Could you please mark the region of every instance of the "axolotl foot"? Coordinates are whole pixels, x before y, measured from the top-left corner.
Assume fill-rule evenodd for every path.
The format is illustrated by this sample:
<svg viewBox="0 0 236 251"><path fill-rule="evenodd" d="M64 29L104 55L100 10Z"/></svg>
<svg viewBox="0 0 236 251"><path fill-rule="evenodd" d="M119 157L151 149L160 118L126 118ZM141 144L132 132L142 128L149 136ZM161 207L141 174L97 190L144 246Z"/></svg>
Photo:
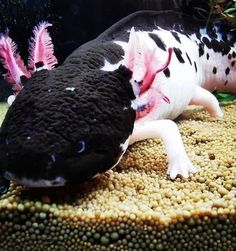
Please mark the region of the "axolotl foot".
<svg viewBox="0 0 236 251"><path fill-rule="evenodd" d="M192 164L187 155L177 126L174 121L168 120L158 120L154 121L146 121L140 124L136 123L133 133L130 140L130 144L144 139L151 138L160 137L164 143L168 161L168 168L167 173L171 179L175 179L179 175L184 178L188 178L190 173L196 173L197 171L196 167Z"/></svg>
<svg viewBox="0 0 236 251"><path fill-rule="evenodd" d="M195 173L197 172L197 168L193 165L186 154L180 154L182 155L178 155L169 162L168 167L167 174L171 177L169 178L174 179L179 175L183 177L183 178L187 178L189 177L189 173Z"/></svg>

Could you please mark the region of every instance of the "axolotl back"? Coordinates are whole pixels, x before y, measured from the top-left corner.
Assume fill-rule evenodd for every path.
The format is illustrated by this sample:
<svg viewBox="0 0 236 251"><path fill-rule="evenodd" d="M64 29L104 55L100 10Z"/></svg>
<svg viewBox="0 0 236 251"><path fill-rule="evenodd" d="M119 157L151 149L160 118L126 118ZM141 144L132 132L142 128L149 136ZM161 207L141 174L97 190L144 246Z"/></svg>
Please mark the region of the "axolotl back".
<svg viewBox="0 0 236 251"><path fill-rule="evenodd" d="M182 73L176 75L176 80L180 80L188 67L194 76L202 70L201 62L202 50L207 47L210 52L206 57L219 54L230 57L231 75L233 70L236 55L232 51L232 40L228 46L224 40L221 44L222 48L216 48L211 42L214 38L207 35L207 41L196 45L197 41L201 41L200 28L190 24L183 15L168 13L161 15L157 12L147 12L136 13L122 20L106 31L96 39L80 47L69 56L62 65L50 71L45 70L43 62L35 61L34 66L39 68L30 79L23 79L24 86L9 109L2 125L0 136L0 163L3 174L6 178L27 186L50 186L63 185L68 182L77 182L88 179L111 168L117 164L130 143L154 136L162 137L166 147L169 164L168 172L173 179L179 174L186 178L189 172L196 171L188 159L183 147L178 131L173 123L164 121L149 123L150 120L169 118L173 119L181 113L188 103L202 103L188 93L195 92L204 80L204 76L196 75L199 82L187 85L183 83L172 83L174 69L184 69ZM214 98L213 103L205 104L206 108L215 115L221 115L221 111ZM188 41L187 46L197 47L197 53L191 55L183 52L179 49L180 45L184 48L184 41ZM222 86L235 91L235 87L225 81ZM134 30L144 32L148 38L143 40L140 34ZM165 38L171 35L173 40L169 45ZM168 126L159 130L160 122ZM174 105L178 99L182 101L181 105ZM205 81L208 85L212 88L211 81ZM211 74L216 75L213 68ZM158 34L163 27L163 33ZM229 75L228 70L223 75Z"/></svg>

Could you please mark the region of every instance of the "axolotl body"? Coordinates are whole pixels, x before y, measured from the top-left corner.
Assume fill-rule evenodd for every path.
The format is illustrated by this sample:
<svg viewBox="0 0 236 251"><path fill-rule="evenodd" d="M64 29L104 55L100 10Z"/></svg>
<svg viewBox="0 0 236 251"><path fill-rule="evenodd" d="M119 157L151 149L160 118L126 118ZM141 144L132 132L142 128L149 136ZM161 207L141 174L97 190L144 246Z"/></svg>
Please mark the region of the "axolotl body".
<svg viewBox="0 0 236 251"><path fill-rule="evenodd" d="M43 60L35 59L33 66L35 72L31 78L23 72L18 73L20 81L24 82L24 86L10 107L2 124L0 135L0 163L3 175L8 179L27 186L59 186L68 183L75 183L88 179L117 165L129 144L148 138L159 137L163 139L167 154L168 164L167 172L173 180L178 174L186 178L197 171L187 156L178 128L173 120L180 115L189 104L202 105L213 117L222 117L223 113L216 98L210 91L224 91L236 93L236 64L235 37L231 31L218 25L205 28L202 24L198 25L182 14L170 12L141 11L133 14L121 20L95 39L78 48L65 60L63 64L53 69L46 67Z"/></svg>

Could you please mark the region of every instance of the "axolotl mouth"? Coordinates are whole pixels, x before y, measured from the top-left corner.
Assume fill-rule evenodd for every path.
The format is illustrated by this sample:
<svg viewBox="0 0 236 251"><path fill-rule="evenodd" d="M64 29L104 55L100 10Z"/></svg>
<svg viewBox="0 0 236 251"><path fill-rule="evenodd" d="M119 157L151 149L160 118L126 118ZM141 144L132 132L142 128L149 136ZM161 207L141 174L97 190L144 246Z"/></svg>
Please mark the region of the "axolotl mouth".
<svg viewBox="0 0 236 251"><path fill-rule="evenodd" d="M95 152L85 148L90 147L83 141L79 141L77 146L68 144L62 153L58 154L53 154L49 152L37 151L40 147L33 143L24 144L20 150L14 149L16 147L12 147L10 141L5 147L5 158L1 155L1 165L3 168L3 174L5 178L11 180L15 183L27 186L34 187L57 186L65 185L67 182L72 183L77 183L88 179L112 166L112 160L110 164L107 157L108 156L101 152ZM32 139L26 138L29 142Z"/></svg>
<svg viewBox="0 0 236 251"><path fill-rule="evenodd" d="M24 185L30 187L41 187L62 186L68 183L77 183L91 178L101 172L105 171L115 165L111 159L109 162L108 154L92 152L94 151L86 153L85 142L81 141L80 140L78 148L70 149L66 152L62 153L59 155L37 152L33 152L33 150L25 149L25 154L21 151L17 151L16 155L6 153L7 157L0 160L6 160L0 162L3 167L3 176L7 179L13 181L14 183ZM121 145L120 157L124 151Z"/></svg>

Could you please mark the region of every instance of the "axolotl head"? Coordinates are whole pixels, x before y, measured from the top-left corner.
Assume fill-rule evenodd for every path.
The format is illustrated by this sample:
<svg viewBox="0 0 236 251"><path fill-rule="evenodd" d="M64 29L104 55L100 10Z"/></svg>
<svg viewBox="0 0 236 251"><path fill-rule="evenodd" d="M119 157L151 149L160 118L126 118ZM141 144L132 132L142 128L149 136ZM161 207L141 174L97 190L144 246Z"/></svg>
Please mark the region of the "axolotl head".
<svg viewBox="0 0 236 251"><path fill-rule="evenodd" d="M68 183L76 183L90 178L115 166L128 146L129 138L132 132L136 114L130 103L135 97L130 82L133 72L123 65L112 71L106 71L102 70L105 58L116 64L121 58L122 50L119 46L112 43L102 44L96 44L83 50L79 49L69 56L61 66L54 68L56 60L53 54L53 48L50 37L47 31L48 23L42 23L34 29L34 37L31 41L30 50L29 71L24 65L16 49L15 43L6 35L0 36L0 57L3 64L8 71L4 78L13 84L13 90L17 93L16 98L9 108L1 127L0 136L0 170L4 177L17 183L31 187L58 186Z"/></svg>
<svg viewBox="0 0 236 251"><path fill-rule="evenodd" d="M128 139L132 132L135 118L135 112L131 107L131 101L134 97L129 81L131 73L127 68L122 67L112 72L105 72L99 69L83 69L78 72L76 64L68 60L65 64L49 72L45 70L38 72L24 84L24 88L19 93L7 113L0 132L0 164L3 174L6 178L27 186L54 186L63 185L67 182L73 183L88 179L115 166L128 146Z"/></svg>

